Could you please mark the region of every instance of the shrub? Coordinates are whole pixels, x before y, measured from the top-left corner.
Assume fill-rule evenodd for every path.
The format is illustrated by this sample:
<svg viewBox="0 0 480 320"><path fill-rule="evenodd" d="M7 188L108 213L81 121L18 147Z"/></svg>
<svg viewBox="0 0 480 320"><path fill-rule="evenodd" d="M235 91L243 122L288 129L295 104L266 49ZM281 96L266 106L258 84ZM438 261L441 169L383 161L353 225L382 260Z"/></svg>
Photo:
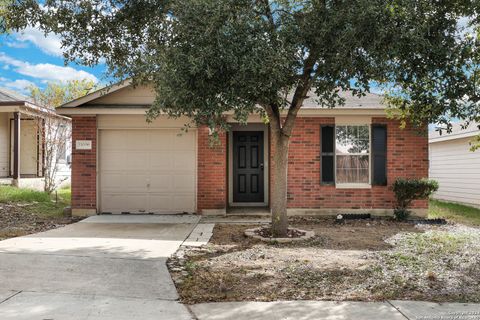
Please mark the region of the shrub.
<svg viewBox="0 0 480 320"><path fill-rule="evenodd" d="M414 200L421 199L426 199L434 192L438 190L438 182L433 180L423 179L404 179L400 178L395 181L393 185L393 190L395 194L397 204L394 211L395 217L400 220L405 220L410 215L410 211L407 209Z"/></svg>

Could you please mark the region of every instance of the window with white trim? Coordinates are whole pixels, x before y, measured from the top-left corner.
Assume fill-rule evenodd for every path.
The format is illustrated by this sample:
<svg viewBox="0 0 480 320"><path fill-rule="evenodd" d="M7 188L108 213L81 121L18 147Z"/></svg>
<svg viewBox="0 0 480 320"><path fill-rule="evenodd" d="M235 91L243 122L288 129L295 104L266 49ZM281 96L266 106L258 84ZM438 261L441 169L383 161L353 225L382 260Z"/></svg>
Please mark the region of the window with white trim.
<svg viewBox="0 0 480 320"><path fill-rule="evenodd" d="M336 184L370 184L370 127L367 125L337 125L335 128L335 176Z"/></svg>

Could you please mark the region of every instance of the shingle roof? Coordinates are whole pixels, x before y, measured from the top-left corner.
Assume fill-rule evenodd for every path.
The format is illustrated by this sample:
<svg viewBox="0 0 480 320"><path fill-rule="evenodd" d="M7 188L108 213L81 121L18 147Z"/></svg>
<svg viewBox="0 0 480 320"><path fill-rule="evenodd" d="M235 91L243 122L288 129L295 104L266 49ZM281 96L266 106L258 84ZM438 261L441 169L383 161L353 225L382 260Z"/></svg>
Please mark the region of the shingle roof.
<svg viewBox="0 0 480 320"><path fill-rule="evenodd" d="M351 91L342 91L338 94L345 99L344 105L336 105L335 108L356 109L377 109L381 110L386 108L383 102L383 96L375 93L367 93L361 97L353 96ZM127 80L110 86L107 91L104 87L85 96L69 102L60 107L60 111L65 108L87 105L91 101L125 88L131 86L131 80ZM308 95L307 99L305 99L301 109L326 109L329 107L323 107L318 104L315 93L312 90ZM294 93L287 95L287 99L290 101ZM154 100L154 96L152 96L152 101ZM94 107L100 107L98 104ZM147 107L146 105L141 107Z"/></svg>
<svg viewBox="0 0 480 320"><path fill-rule="evenodd" d="M27 97L17 92L1 87L0 88L0 102L13 102L26 101L30 101L30 98Z"/></svg>
<svg viewBox="0 0 480 320"><path fill-rule="evenodd" d="M352 91L340 91L339 96L345 99L344 105L336 105L335 108L347 108L351 109L357 108L361 109L364 108L373 109L384 109L385 107L383 104L383 96L378 94L370 93L366 93L365 96L359 97L352 95ZM302 108L308 109L329 108L325 106L320 106L317 101L316 96L314 92L310 92L307 99L304 102Z"/></svg>
<svg viewBox="0 0 480 320"><path fill-rule="evenodd" d="M471 122L466 128L463 128L464 123L462 122L452 123L452 133L448 133L444 129L441 135L439 131L429 131L429 139L430 143L435 142L458 139L467 137L471 137L480 134L480 128L479 130L480 123Z"/></svg>

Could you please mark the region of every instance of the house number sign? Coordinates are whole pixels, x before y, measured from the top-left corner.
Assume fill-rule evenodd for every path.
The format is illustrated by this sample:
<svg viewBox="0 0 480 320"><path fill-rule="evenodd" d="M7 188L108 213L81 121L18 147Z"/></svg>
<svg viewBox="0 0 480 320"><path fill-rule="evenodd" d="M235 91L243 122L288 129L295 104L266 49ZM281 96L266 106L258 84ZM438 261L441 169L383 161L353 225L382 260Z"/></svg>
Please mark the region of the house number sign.
<svg viewBox="0 0 480 320"><path fill-rule="evenodd" d="M77 150L91 150L92 148L92 141L90 140L76 140L76 145L75 145Z"/></svg>

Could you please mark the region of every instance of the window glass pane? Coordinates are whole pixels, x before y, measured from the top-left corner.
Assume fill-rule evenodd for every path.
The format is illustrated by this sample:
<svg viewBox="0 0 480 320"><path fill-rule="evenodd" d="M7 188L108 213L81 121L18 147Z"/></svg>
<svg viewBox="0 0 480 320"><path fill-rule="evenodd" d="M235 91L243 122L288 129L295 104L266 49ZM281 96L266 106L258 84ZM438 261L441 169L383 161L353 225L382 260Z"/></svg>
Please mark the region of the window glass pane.
<svg viewBox="0 0 480 320"><path fill-rule="evenodd" d="M369 183L369 157L356 155L352 156L348 155L341 155L336 157L336 179L337 183Z"/></svg>
<svg viewBox="0 0 480 320"><path fill-rule="evenodd" d="M337 126L335 131L336 135L336 183L369 183L369 172L370 168L369 163L369 150L370 146L369 127L368 125L355 125L351 126Z"/></svg>
<svg viewBox="0 0 480 320"><path fill-rule="evenodd" d="M368 126L359 126L359 139L366 140L370 139L369 138L369 130Z"/></svg>
<svg viewBox="0 0 480 320"><path fill-rule="evenodd" d="M369 131L368 126L336 126L336 154L369 154Z"/></svg>

